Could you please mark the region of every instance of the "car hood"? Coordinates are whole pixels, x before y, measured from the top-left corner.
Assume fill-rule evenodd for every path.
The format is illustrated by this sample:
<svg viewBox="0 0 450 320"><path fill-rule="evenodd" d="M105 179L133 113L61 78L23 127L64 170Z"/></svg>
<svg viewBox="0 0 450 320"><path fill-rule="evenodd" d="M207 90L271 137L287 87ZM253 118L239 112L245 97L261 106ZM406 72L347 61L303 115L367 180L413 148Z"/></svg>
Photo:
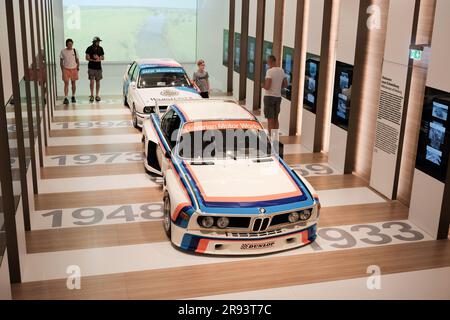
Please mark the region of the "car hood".
<svg viewBox="0 0 450 320"><path fill-rule="evenodd" d="M155 105L155 101L157 101L161 104L165 101L183 100L188 99L188 100L201 99L201 97L196 90L192 88L182 87L174 87L172 88L159 88L137 89L140 97L146 106L151 106Z"/></svg>
<svg viewBox="0 0 450 320"><path fill-rule="evenodd" d="M239 207L256 208L264 206L274 206L282 204L303 202L308 200L312 203L312 197L306 187L290 169L277 159L274 158L269 161L259 162L251 160L236 160L216 161L214 165L202 164L197 164L185 161L184 166L192 184L194 185L196 194L205 207L217 207L234 208Z"/></svg>

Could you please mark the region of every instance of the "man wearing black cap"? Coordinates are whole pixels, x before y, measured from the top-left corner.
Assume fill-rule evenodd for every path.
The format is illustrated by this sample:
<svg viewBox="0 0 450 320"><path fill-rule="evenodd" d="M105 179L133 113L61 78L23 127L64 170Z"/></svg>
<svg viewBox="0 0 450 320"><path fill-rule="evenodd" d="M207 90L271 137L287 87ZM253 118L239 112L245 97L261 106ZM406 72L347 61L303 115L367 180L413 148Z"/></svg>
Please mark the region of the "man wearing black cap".
<svg viewBox="0 0 450 320"><path fill-rule="evenodd" d="M100 44L102 40L98 37L94 37L92 46L88 47L86 51L86 60L89 62L88 67L88 75L90 82L90 93L91 91L90 102L98 101L96 102L102 101L99 95L100 89L100 82L103 78L102 73L102 62L104 59L104 51ZM96 95L94 100L94 82L96 83Z"/></svg>

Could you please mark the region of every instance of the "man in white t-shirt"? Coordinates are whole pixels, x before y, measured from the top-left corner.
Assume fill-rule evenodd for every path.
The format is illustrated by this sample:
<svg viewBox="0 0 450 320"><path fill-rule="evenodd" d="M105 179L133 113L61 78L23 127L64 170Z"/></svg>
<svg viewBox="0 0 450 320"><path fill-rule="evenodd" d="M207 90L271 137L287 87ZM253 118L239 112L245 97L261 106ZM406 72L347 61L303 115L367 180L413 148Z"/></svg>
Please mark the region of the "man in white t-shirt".
<svg viewBox="0 0 450 320"><path fill-rule="evenodd" d="M272 55L267 58L267 63L269 68L267 72L264 84L265 93L264 100L264 114L266 119L268 119L268 129L270 134L272 135L274 130L279 130L279 117L282 98L281 92L283 88L287 88L288 84L284 70L276 65L277 60L275 56Z"/></svg>
<svg viewBox="0 0 450 320"><path fill-rule="evenodd" d="M71 102L76 104L76 97L75 99L76 89L76 82L79 78L78 72L80 64L78 52L73 48L73 39L66 39L66 48L61 51L60 58L60 64L62 72L62 76L64 83L64 92L65 96L64 103L65 105L69 104L68 96L69 86L70 81L72 85L72 95Z"/></svg>

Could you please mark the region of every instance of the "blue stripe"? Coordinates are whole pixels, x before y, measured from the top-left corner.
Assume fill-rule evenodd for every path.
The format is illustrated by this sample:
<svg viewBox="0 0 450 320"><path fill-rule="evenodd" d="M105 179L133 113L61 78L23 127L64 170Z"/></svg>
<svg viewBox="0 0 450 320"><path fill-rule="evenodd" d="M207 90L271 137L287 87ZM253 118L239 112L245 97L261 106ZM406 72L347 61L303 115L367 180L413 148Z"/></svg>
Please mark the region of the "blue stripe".
<svg viewBox="0 0 450 320"><path fill-rule="evenodd" d="M188 226L190 219L195 212L194 208L191 207L191 206L187 206L183 208L177 218L176 221L173 221L176 226L186 229ZM188 215L189 216L189 220L186 220L182 218L182 213L184 213Z"/></svg>
<svg viewBox="0 0 450 320"><path fill-rule="evenodd" d="M196 89L195 89L191 87L176 87L177 90L183 91L191 93L195 93L196 94L200 97L201 97Z"/></svg>

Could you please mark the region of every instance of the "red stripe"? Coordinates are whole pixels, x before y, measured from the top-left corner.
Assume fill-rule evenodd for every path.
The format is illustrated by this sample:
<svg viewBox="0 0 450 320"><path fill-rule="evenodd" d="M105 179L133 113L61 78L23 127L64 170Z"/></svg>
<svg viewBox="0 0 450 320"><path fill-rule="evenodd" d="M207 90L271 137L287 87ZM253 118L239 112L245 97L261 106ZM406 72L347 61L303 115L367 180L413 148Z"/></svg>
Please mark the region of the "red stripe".
<svg viewBox="0 0 450 320"><path fill-rule="evenodd" d="M179 204L172 215L172 220L175 221L179 218L178 217L182 211L183 208L188 206L191 204L186 203L183 203Z"/></svg>
<svg viewBox="0 0 450 320"><path fill-rule="evenodd" d="M196 250L197 253L204 253L207 249L208 245L210 241L211 240L205 239L201 239L199 242L198 246Z"/></svg>

